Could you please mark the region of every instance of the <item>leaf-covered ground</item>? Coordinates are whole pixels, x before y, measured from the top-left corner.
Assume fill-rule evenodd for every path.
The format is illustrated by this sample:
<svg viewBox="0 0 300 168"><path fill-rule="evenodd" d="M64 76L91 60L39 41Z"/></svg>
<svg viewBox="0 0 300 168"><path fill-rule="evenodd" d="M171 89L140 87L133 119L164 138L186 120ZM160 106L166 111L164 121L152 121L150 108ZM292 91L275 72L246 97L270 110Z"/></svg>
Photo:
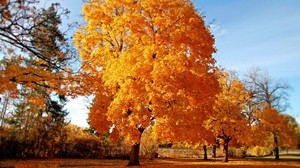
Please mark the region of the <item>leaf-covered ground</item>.
<svg viewBox="0 0 300 168"><path fill-rule="evenodd" d="M194 168L198 167L205 168L235 168L239 167L248 168L287 168L300 167L300 159L285 159L278 161L267 159L232 159L227 163L223 163L220 158L207 161L200 159L157 159L153 161L147 160L141 160L140 168ZM18 160L20 161L12 160L0 161L0 168L61 168L99 168L108 167L121 168L126 167L128 160L102 160L80 159L47 159L43 160Z"/></svg>

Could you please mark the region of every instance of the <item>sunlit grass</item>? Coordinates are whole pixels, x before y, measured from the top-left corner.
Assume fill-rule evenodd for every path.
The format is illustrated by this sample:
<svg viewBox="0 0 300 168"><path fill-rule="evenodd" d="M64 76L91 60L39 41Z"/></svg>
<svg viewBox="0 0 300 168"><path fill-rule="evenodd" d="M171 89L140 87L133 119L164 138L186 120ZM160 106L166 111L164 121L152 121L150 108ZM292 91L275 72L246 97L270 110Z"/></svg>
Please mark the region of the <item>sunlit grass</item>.
<svg viewBox="0 0 300 168"><path fill-rule="evenodd" d="M300 155L295 155L291 154L289 155L280 155L280 160L296 160L300 161ZM273 156L267 156L263 157L257 157L261 159L266 159L270 160L276 158Z"/></svg>

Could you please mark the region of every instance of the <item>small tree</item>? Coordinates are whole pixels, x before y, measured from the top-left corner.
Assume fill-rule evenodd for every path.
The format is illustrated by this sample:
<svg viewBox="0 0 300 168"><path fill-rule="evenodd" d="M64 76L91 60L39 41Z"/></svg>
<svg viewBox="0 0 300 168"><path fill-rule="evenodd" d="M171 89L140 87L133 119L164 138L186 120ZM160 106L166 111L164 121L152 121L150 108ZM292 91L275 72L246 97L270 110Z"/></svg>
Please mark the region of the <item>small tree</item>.
<svg viewBox="0 0 300 168"><path fill-rule="evenodd" d="M280 114L276 109L270 107L266 107L263 111L258 114L259 118L259 124L257 125L258 129L260 135L264 135L259 139L267 139L267 137L271 136L273 140L275 156L275 159L278 160L279 158L279 147L284 145L294 147L296 146L296 140L295 131L293 127L289 122L284 115Z"/></svg>
<svg viewBox="0 0 300 168"><path fill-rule="evenodd" d="M274 117L279 116L276 113L285 111L288 107L288 92L290 88L289 84L281 81L274 81L269 75L267 71L264 71L259 68L255 68L246 73L245 85L251 93L251 98L249 102L253 105L248 107L253 107L255 108L250 108L249 112L247 116L254 118L252 125L261 124L261 120L264 120L265 123L273 123L272 118L273 117L264 117L266 115L272 114L276 115ZM279 159L279 149L278 147L279 141L277 133L272 133L274 140L275 145L274 149L275 153L275 159ZM277 129L275 125L269 124L265 124L261 127L263 127L267 130ZM263 117L265 118L261 119L259 117ZM270 128L266 127L270 126ZM266 135L267 137L270 135ZM278 119L273 119L276 120Z"/></svg>
<svg viewBox="0 0 300 168"><path fill-rule="evenodd" d="M5 121L7 117L8 113L9 106L11 105L13 101L13 97L12 97L10 92L8 91L4 92L1 96L0 94L0 129L2 129L5 125L6 124Z"/></svg>
<svg viewBox="0 0 300 168"><path fill-rule="evenodd" d="M247 135L245 134L250 130L250 126L246 118L242 112L249 96L248 92L242 83L234 72L222 72L220 74L219 81L222 91L217 95L217 99L213 107L214 112L210 115L208 120L206 122L206 128L212 131L216 136L218 138L222 141L224 153L224 161L228 163L228 151L229 143L232 139L236 139L238 142L242 142L246 140Z"/></svg>

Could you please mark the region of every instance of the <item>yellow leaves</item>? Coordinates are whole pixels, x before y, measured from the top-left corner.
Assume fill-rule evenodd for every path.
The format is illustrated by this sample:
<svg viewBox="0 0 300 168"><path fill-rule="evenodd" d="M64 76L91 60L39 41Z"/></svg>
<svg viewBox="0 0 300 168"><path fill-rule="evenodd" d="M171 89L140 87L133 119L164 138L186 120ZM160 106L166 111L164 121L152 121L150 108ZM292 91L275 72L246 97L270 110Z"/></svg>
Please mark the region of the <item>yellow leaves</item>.
<svg viewBox="0 0 300 168"><path fill-rule="evenodd" d="M257 115L260 121L256 127L256 131L257 130L259 135L261 135L263 139L264 138L270 136L275 136L281 141L279 141L281 145L283 144L286 146L295 146L296 142L294 129L292 127L284 117L282 114L281 114L274 108L267 106L260 112ZM275 138L272 138L272 143L274 139Z"/></svg>
<svg viewBox="0 0 300 168"><path fill-rule="evenodd" d="M221 88L221 92L216 96L217 98L213 107L213 113L206 122L206 126L205 127L212 130L216 136L220 136L224 138L229 137L235 138L242 142L246 139L243 133L247 132L251 127L247 123L246 118L242 115L242 111L247 102L248 92L241 82L234 73L230 72L222 72L222 74L219 74L219 83Z"/></svg>
<svg viewBox="0 0 300 168"><path fill-rule="evenodd" d="M202 129L202 121L211 110L214 97L218 90L217 81L213 73L214 62L211 56L214 51L213 46L214 40L206 28L202 19L193 8L190 2L178 0L155 0L141 1L121 0L95 1L85 4L83 11L87 24L76 32L74 42L80 53L82 60L89 65L82 69L92 74L94 80L88 80L88 84L98 88L96 81L103 81L97 90L95 102L91 110L95 115L91 118L92 122L96 123L105 119L114 124L120 135L133 142L138 140L139 134L138 127L146 128L151 125L150 117L155 117L158 130L162 130L167 138L182 139L187 134L196 142L198 136L185 133L187 129ZM111 94L111 99L104 103L101 99L107 99L102 92L107 92ZM184 136L174 137L174 130L182 132ZM98 112L100 104L105 104L104 108ZM192 128L192 124L198 123L198 127ZM94 71L98 67L102 68L98 71ZM178 125L174 124L180 118ZM101 119L96 118L99 114Z"/></svg>

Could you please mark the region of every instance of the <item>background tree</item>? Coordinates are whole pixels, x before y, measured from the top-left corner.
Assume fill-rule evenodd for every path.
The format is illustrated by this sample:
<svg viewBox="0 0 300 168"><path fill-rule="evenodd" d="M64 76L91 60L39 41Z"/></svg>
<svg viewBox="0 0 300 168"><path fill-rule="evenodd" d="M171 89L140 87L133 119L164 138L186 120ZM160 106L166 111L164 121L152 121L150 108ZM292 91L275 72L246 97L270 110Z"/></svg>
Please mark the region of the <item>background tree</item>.
<svg viewBox="0 0 300 168"><path fill-rule="evenodd" d="M68 13L68 12L60 7L59 4L52 4L49 9L35 8L39 1L31 0L11 0L6 2L4 6L1 6L0 11L1 16L0 18L1 56L1 69L0 73L1 77L0 93L9 90L17 90L17 85L21 84L25 87L33 88L36 85L45 87L58 92L66 92L66 90L63 86L68 86L62 84L66 83L70 76L71 71L68 67L69 60L74 57L74 51L70 45L65 33L61 32L59 29L59 25L61 25L60 17ZM58 72L52 73L56 69L64 72Z"/></svg>
<svg viewBox="0 0 300 168"><path fill-rule="evenodd" d="M15 104L15 110L10 120L11 128L13 129L12 138L15 138L22 148L19 153L22 157L26 154L30 154L39 157L51 157L58 154L60 145L64 140L63 129L66 122L65 118L68 113L62 108L66 102L65 96L67 93L71 78L70 60L72 57L73 51L69 44L65 33L61 31L59 27L62 23L61 16L68 13L57 4L52 4L48 9L36 8L38 1L32 0L15 1L11 0L0 8L4 10L1 12L0 33L2 46L1 55L2 53L0 73L1 78L0 93L8 91L14 96L19 98ZM5 15L3 11L9 12ZM27 143L27 145L22 145L22 143Z"/></svg>
<svg viewBox="0 0 300 168"><path fill-rule="evenodd" d="M297 148L298 146L298 140L297 127L299 127L299 125L294 117L288 114L282 114L282 117L287 121L288 125L287 127L293 130L291 131L292 130L288 131L292 134L289 134L288 138L283 141L282 148L283 146L286 150L288 154L288 149L291 148Z"/></svg>
<svg viewBox="0 0 300 168"><path fill-rule="evenodd" d="M8 109L12 103L13 101L13 97L12 97L10 92L9 91L5 91L7 92L4 92L0 98L0 129L4 127L5 125L5 121L7 118L9 109L8 111Z"/></svg>
<svg viewBox="0 0 300 168"><path fill-rule="evenodd" d="M268 106L275 108L277 111L281 112L285 111L288 107L289 106L288 101L288 92L291 88L288 83L285 83L281 81L274 81L269 75L267 71L263 71L263 70L257 67L252 69L246 74L244 82L248 90L251 92L252 96L252 100L261 106L261 108Z"/></svg>
<svg viewBox="0 0 300 168"><path fill-rule="evenodd" d="M157 138L154 134L152 127L148 127L150 128L146 129L141 138L141 155L152 160L156 157L159 145Z"/></svg>
<svg viewBox="0 0 300 168"><path fill-rule="evenodd" d="M274 111L278 112L282 112L286 110L288 106L288 93L290 86L286 83L281 82L272 80L266 71L262 71L260 68L255 68L251 70L246 75L245 81L244 81L247 88L251 93L250 105L250 109L248 113L248 117L251 116L253 120L254 125L259 124L261 119L257 116L262 116L261 112L265 111L273 111L274 115L275 113ZM278 137L274 134L273 136L275 145L275 159L279 159ZM270 130L272 125L268 125L263 126L266 130ZM270 119L269 123L272 123L271 119L271 115L269 118L267 117L264 118L265 122L267 122L266 120ZM265 112L265 115L270 113ZM270 129L265 127L270 126ZM252 110L251 108L252 105Z"/></svg>
<svg viewBox="0 0 300 168"><path fill-rule="evenodd" d="M114 0L110 1L91 1L83 6L83 12L87 25L80 28L75 35L74 40L83 62L83 70L93 74L94 78L91 83L85 84L97 87L94 83L102 83L100 91L95 91L96 97L94 101L90 116L91 123L102 123L105 127L95 127L99 133L103 134L104 129L114 128L112 134L124 137L125 141L132 145L132 154L128 165L139 165L139 152L140 138L145 129L151 126L154 120L153 131L165 140L188 138L196 142L194 132L186 130L194 128L192 124L202 123L204 117L210 110L218 85L214 73L215 61L212 57L214 40L202 19L195 10L190 1L171 0L163 1L136 1Z"/></svg>
<svg viewBox="0 0 300 168"><path fill-rule="evenodd" d="M280 114L276 109L269 106L268 105L263 111L258 114L259 120L259 124L255 127L259 128L256 130L260 132L257 134L264 135L259 139L266 139L271 136L272 139L274 144L275 159L279 159L279 147L281 146L296 147L297 142L296 141L295 130L293 126L290 122L285 115Z"/></svg>
<svg viewBox="0 0 300 168"><path fill-rule="evenodd" d="M219 81L222 91L217 95L217 99L213 107L214 112L210 115L208 120L206 122L206 128L214 133L216 137L222 140L223 147L224 153L224 161L228 163L228 150L229 142L233 139L240 143L246 141L247 135L251 129L246 118L242 112L246 104L249 97L249 93L246 89L242 82L238 79L237 75L233 72L228 72L220 72L219 77Z"/></svg>
<svg viewBox="0 0 300 168"><path fill-rule="evenodd" d="M295 128L295 130L298 144L297 142L297 148L300 149L300 125L297 125L299 126Z"/></svg>
<svg viewBox="0 0 300 168"><path fill-rule="evenodd" d="M12 116L10 118L10 124L13 131L13 136L17 141L21 143L22 148L20 151L22 153L21 157L26 157L26 155L33 155L36 157L52 157L59 152L59 146L61 142L65 140L63 136L63 129L66 124L65 118L68 113L63 109L63 105L65 104L65 100L62 96L58 101L54 101L47 97L40 91L38 89L45 89L43 88L38 88L36 90L32 90L24 89L16 102L15 107L15 111L12 112ZM36 101L43 101L45 105L43 106L39 105ZM22 143L26 144L22 146Z"/></svg>
<svg viewBox="0 0 300 168"><path fill-rule="evenodd" d="M64 127L65 138L63 143L59 146L61 150L60 151L60 157L73 158L102 158L106 156L105 150L106 146L104 146L103 142L98 137L81 127L79 127L70 123L65 126Z"/></svg>

